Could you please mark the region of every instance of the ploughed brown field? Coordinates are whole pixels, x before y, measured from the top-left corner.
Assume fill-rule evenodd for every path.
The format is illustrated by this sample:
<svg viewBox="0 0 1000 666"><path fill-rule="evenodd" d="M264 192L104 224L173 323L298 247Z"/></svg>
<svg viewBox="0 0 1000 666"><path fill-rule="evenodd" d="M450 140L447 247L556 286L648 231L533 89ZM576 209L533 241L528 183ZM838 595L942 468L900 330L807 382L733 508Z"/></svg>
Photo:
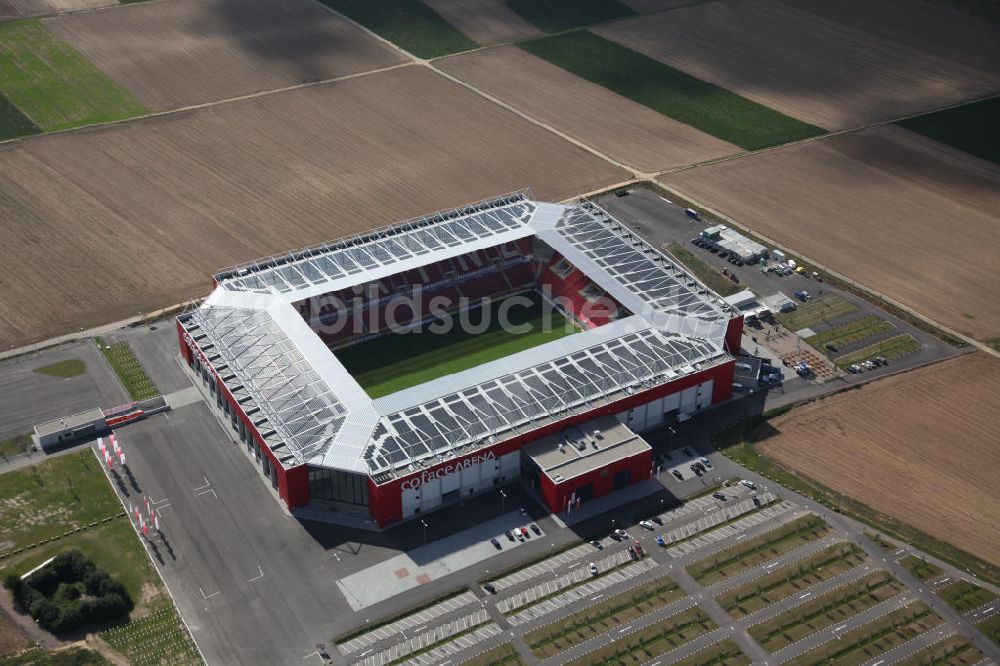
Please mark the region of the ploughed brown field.
<svg viewBox="0 0 1000 666"><path fill-rule="evenodd" d="M866 0L730 0L700 3L652 15L638 17L594 28L596 33L791 116L828 129L839 129L924 111L995 93L1000 86L1000 27L933 5L905 0L870 2Z"/></svg>
<svg viewBox="0 0 1000 666"><path fill-rule="evenodd" d="M231 264L359 232L414 216L526 187L542 200L559 200L628 178L625 172L427 69L415 66L114 126L40 137L0 147L0 313L0 349L120 319L208 293L212 273Z"/></svg>
<svg viewBox="0 0 1000 666"><path fill-rule="evenodd" d="M780 433L759 443L763 452L798 472L996 565L1000 565L1000 413L996 408L1000 388L1000 360L979 352L864 385L861 389L841 393L795 409L769 422Z"/></svg>
<svg viewBox="0 0 1000 666"><path fill-rule="evenodd" d="M117 0L0 0L0 20L4 20L88 9L118 4Z"/></svg>
<svg viewBox="0 0 1000 666"><path fill-rule="evenodd" d="M647 172L651 172L740 152L740 148L663 115L513 46L505 46L461 55L436 62L439 68L512 106L623 163Z"/></svg>
<svg viewBox="0 0 1000 666"><path fill-rule="evenodd" d="M402 55L344 19L309 0L173 0L132 5L109 10L61 16L43 20L48 29L75 47L110 77L124 86L148 107L159 110L182 107L382 68L406 61Z"/></svg>
<svg viewBox="0 0 1000 666"><path fill-rule="evenodd" d="M883 126L663 176L666 184L732 217L736 221L951 328L984 341L1000 336L1000 225L996 222L1000 204L1000 167L894 126ZM785 284L775 282L776 291Z"/></svg>
<svg viewBox="0 0 1000 666"><path fill-rule="evenodd" d="M484 45L515 41L538 35L542 32L508 7L503 0L424 0L424 2L455 27L479 44Z"/></svg>

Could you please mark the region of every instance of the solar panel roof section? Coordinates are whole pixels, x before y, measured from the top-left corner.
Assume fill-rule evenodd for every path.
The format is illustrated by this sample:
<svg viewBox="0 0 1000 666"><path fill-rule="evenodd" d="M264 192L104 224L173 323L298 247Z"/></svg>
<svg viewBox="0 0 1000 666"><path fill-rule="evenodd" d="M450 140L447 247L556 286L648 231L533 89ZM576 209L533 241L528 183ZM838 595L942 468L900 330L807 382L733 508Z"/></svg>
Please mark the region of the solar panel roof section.
<svg viewBox="0 0 1000 666"><path fill-rule="evenodd" d="M652 387L676 377L676 368L714 361L724 356L714 344L647 328L579 351L572 355L551 360L403 410L382 416L378 435L366 450L366 458L377 460L379 451L391 451L390 466L417 461L430 455L440 457L460 447L497 436L539 419L598 404L606 396L622 390ZM448 429L442 421L429 418L432 413L449 414L448 422L461 423L457 428ZM387 470L373 468L372 474Z"/></svg>
<svg viewBox="0 0 1000 666"><path fill-rule="evenodd" d="M364 283L449 257L523 238L533 233L527 224L537 204L527 198L524 191L394 225L356 237L253 262L221 271L215 276L219 286L227 290L287 294L287 300L307 298Z"/></svg>

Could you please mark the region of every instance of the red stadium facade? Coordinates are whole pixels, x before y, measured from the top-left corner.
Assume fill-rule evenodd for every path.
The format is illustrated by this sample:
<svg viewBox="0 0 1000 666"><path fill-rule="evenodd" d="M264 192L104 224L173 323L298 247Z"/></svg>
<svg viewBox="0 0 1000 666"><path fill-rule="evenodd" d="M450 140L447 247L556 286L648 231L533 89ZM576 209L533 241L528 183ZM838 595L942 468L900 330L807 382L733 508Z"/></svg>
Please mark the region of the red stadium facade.
<svg viewBox="0 0 1000 666"><path fill-rule="evenodd" d="M693 414L729 400L744 319L663 256L654 254L598 208L539 205L518 194L398 227L386 235L372 235L253 264L216 276L216 290L203 306L177 318L180 353L273 491L289 510L329 515L333 522L346 514L382 528L522 477L529 466L521 450L533 442L608 417L637 432ZM408 287L467 292L511 292L544 284L582 330L581 334L376 400L368 398L329 351L353 342L349 336L323 334L314 296L374 281L384 284L363 308L383 308ZM554 513L576 498L605 496L623 481L634 483L650 478L653 457L647 445L592 470L557 482L543 474L533 488ZM476 215L499 219L500 230L488 229L501 243L461 247L465 254L421 252L399 240L405 235L435 229L429 245L460 235L454 225L478 222ZM339 281L316 274L313 269L335 270L325 259L358 265L362 250L373 257L388 239L415 254L405 273L371 269ZM613 312L586 307L600 296ZM416 322L429 314L415 308L410 317ZM354 252L350 263L335 253ZM370 329L365 337L390 333Z"/></svg>

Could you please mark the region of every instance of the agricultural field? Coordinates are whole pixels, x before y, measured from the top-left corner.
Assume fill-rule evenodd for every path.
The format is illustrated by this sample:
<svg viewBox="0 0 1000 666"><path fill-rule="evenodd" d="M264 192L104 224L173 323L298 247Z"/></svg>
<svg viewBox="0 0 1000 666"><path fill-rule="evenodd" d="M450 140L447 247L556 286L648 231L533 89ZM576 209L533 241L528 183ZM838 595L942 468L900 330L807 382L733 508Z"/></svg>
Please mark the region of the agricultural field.
<svg viewBox="0 0 1000 666"><path fill-rule="evenodd" d="M802 303L796 303L797 307L792 311L776 315L779 321L788 329L793 332L816 325L821 322L835 319L855 311L858 307L837 294L830 293Z"/></svg>
<svg viewBox="0 0 1000 666"><path fill-rule="evenodd" d="M356 21L401 48L421 58L431 58L476 48L478 44L460 31L430 7L419 0L318 0L324 4Z"/></svg>
<svg viewBox="0 0 1000 666"><path fill-rule="evenodd" d="M625 172L424 68L408 67L366 76L99 130L42 137L0 150L0 232L6 240L1 257L6 268L0 275L0 346L18 345L164 307L208 292L211 275L220 267L327 240L528 186L539 200L559 200L626 178Z"/></svg>
<svg viewBox="0 0 1000 666"><path fill-rule="evenodd" d="M528 326L529 330L516 334L503 328L504 320L498 315L507 299L500 299L474 313L454 315L448 318L452 325L449 331L438 335L427 331L430 326L437 330L442 321L426 324L412 332L386 335L336 351L337 358L373 399L446 375L462 371L577 332L576 328L560 314L542 301L540 295L533 295L530 307L518 305L510 308L505 320L516 327ZM459 324L464 318L475 327L484 320L489 324L482 332L470 333Z"/></svg>
<svg viewBox="0 0 1000 666"><path fill-rule="evenodd" d="M38 127L0 92L0 141L17 137L35 134L42 130Z"/></svg>
<svg viewBox="0 0 1000 666"><path fill-rule="evenodd" d="M440 69L583 142L616 160L640 170L650 172L711 159L738 152L740 148L675 120L512 45L450 57L435 63Z"/></svg>
<svg viewBox="0 0 1000 666"><path fill-rule="evenodd" d="M757 149L820 135L823 130L780 113L760 104L635 51L630 48L587 31L575 31L550 37L520 43L519 47L577 75L633 100L669 117L748 150Z"/></svg>
<svg viewBox="0 0 1000 666"><path fill-rule="evenodd" d="M432 9L467 36L479 44L486 45L516 41L540 35L541 31L512 10L504 0L422 0Z"/></svg>
<svg viewBox="0 0 1000 666"><path fill-rule="evenodd" d="M1000 164L1000 132L996 127L996 119L1000 114L1000 96L989 99L900 121L897 125L985 160Z"/></svg>
<svg viewBox="0 0 1000 666"><path fill-rule="evenodd" d="M795 409L768 422L775 434L757 444L763 453L804 476L866 504L878 511L949 543L995 565L1000 564L1000 504L996 499L1000 491L996 471L1000 466L1000 452L996 436L1000 424L996 410L991 407L1000 389L1000 361L984 354L971 354L868 384L858 390L838 394Z"/></svg>
<svg viewBox="0 0 1000 666"><path fill-rule="evenodd" d="M993 64L1000 58L1000 44L995 27L982 21L953 19L953 14L925 4L893 2L893 8L868 12L886 18L884 28L876 21L857 21L858 5L877 3L774 0L697 3L656 15L639 17L593 28L598 34L777 111L831 131L877 120L892 119L994 93L1000 84L1000 73ZM950 30L920 39L934 25L946 23Z"/></svg>
<svg viewBox="0 0 1000 666"><path fill-rule="evenodd" d="M0 20L7 20L55 13L76 11L119 4L116 0L0 0Z"/></svg>
<svg viewBox="0 0 1000 666"><path fill-rule="evenodd" d="M199 0L173 0L166 2L147 3L121 9L60 16L42 21L46 28L82 53L108 76L124 86L145 105L156 110L171 109L377 69L405 62L405 57L346 20L308 0L219 0L208 4Z"/></svg>
<svg viewBox="0 0 1000 666"><path fill-rule="evenodd" d="M542 2L535 0L505 0L508 6L528 21L547 33L556 33L587 25L628 17L635 13L628 5L618 0L546 0Z"/></svg>
<svg viewBox="0 0 1000 666"><path fill-rule="evenodd" d="M711 206L755 231L873 289L953 329L984 341L1000 336L1000 300L986 296L1000 292L1000 273L985 268L999 263L1000 227L996 223L996 211L1000 209L1000 171L995 166L895 126L885 126L671 174L662 179L669 187ZM961 233L941 220L961 220Z"/></svg>
<svg viewBox="0 0 1000 666"><path fill-rule="evenodd" d="M118 120L143 114L147 111L128 91L110 79L72 47L49 32L39 20L31 20L0 23L0 93L37 127L48 132L90 124ZM10 135L10 110L5 113L7 128L0 127L0 131Z"/></svg>

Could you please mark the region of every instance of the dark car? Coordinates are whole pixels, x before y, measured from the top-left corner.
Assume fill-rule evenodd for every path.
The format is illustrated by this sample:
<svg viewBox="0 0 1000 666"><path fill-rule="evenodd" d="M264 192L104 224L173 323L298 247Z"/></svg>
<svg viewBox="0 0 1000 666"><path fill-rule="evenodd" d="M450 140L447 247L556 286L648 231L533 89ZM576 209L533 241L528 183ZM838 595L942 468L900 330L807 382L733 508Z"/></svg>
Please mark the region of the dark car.
<svg viewBox="0 0 1000 666"><path fill-rule="evenodd" d="M839 350L834 344L830 343L827 343L824 345L826 349L832 352L838 352Z"/></svg>
<svg viewBox="0 0 1000 666"><path fill-rule="evenodd" d="M534 523L533 522L530 526L531 530L537 535L541 535L542 533L538 525Z"/></svg>
<svg viewBox="0 0 1000 666"><path fill-rule="evenodd" d="M515 538L513 534L510 530L505 531L505 535L510 542L514 542Z"/></svg>
<svg viewBox="0 0 1000 666"><path fill-rule="evenodd" d="M482 586L484 590L491 594L495 594L498 592L497 591L494 585L490 583L487 583Z"/></svg>
<svg viewBox="0 0 1000 666"><path fill-rule="evenodd" d="M690 465L690 469L699 477L703 475L703 472L695 465Z"/></svg>
<svg viewBox="0 0 1000 666"><path fill-rule="evenodd" d="M495 548L499 550L503 549L499 541L495 538L491 538L490 541Z"/></svg>
<svg viewBox="0 0 1000 666"><path fill-rule="evenodd" d="M594 540L590 542L595 548L599 550L603 550L603 544L598 540Z"/></svg>
<svg viewBox="0 0 1000 666"><path fill-rule="evenodd" d="M609 533L609 537L613 540L617 542L621 542L621 537L617 534L614 532Z"/></svg>
<svg viewBox="0 0 1000 666"><path fill-rule="evenodd" d="M713 497L720 500L727 501L727 497L724 493L720 492L715 492L714 494L713 492Z"/></svg>
<svg viewBox="0 0 1000 666"><path fill-rule="evenodd" d="M678 470L674 469L676 470L671 470L672 474L679 480L683 481L683 477Z"/></svg>
<svg viewBox="0 0 1000 666"><path fill-rule="evenodd" d="M650 518L650 520L658 525L663 525L663 521L661 517L659 516L654 516Z"/></svg>
<svg viewBox="0 0 1000 666"><path fill-rule="evenodd" d="M761 502L760 498L756 495L752 496L753 504L756 506L760 506Z"/></svg>

